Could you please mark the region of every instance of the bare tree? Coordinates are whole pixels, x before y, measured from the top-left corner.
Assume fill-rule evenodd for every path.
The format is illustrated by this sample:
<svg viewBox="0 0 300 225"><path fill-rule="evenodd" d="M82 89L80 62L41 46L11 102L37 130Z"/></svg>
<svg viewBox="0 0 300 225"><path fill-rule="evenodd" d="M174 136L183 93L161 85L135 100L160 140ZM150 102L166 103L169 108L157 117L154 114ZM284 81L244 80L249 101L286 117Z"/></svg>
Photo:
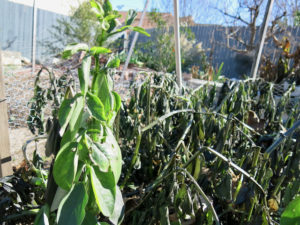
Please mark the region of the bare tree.
<svg viewBox="0 0 300 225"><path fill-rule="evenodd" d="M263 14L265 9L266 1L262 0L236 0L237 6L234 10L226 8L216 8L223 16L228 26L226 28L227 47L237 52L242 53L248 54L253 52L255 48L257 35L259 30L259 26L262 21ZM266 42L272 38L276 35L283 32L287 28L288 22L285 18L287 18L287 12L290 8L288 3L292 0L277 0L273 12L272 18L267 35ZM242 34L241 30L248 32L248 37L250 38L245 38ZM234 46L230 46L230 40L234 40Z"/></svg>

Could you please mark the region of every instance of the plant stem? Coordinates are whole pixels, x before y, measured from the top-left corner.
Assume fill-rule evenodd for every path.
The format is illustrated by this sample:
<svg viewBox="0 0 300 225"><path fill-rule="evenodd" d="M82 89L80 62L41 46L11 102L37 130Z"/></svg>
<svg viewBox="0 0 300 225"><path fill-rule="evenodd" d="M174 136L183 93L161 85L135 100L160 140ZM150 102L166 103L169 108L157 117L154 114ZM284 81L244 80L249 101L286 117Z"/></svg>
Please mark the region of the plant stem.
<svg viewBox="0 0 300 225"><path fill-rule="evenodd" d="M127 172L124 180L120 187L121 191L124 188L131 174L133 168L137 160L138 152L139 154L139 149L141 141L142 134L139 131L138 133L136 143L135 151L134 152L131 162L130 167Z"/></svg>

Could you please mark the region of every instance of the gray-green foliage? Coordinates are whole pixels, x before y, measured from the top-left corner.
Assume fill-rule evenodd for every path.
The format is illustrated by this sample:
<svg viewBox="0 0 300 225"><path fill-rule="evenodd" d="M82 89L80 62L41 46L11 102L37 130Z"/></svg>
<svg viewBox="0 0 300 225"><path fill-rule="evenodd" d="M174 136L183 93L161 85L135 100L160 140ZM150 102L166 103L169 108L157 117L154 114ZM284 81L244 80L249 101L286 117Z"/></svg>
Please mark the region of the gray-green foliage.
<svg viewBox="0 0 300 225"><path fill-rule="evenodd" d="M271 219L278 222L283 209L299 192L300 188L299 175L300 150L299 127L292 135L288 137L270 154L265 153L269 146L280 137L283 130L291 128L300 118L299 100L291 110L286 106L294 100L290 97L293 84L281 98L274 100L274 85L260 80L249 80L231 83L230 81L225 82L219 93L216 86L205 85L195 90L185 89L182 95L178 95L178 89L174 76L168 74L148 76L142 84L136 84L130 102L124 105L124 110L121 110L120 129L121 148L125 164L124 168L125 178L121 185L127 197L136 196L138 203L128 209L124 221L134 225L143 224L181 224L185 222L197 224L213 224L213 220L217 221L210 206L212 204L222 224L270 224ZM273 198L279 205L279 210L269 204ZM252 122L254 114L260 121ZM140 191L142 186L144 192Z"/></svg>

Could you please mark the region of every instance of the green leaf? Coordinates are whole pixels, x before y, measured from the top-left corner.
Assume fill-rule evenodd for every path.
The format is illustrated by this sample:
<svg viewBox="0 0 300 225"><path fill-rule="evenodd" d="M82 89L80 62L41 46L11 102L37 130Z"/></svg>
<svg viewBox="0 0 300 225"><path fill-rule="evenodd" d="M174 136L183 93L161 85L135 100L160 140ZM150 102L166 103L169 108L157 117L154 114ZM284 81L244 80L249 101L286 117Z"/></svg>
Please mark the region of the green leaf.
<svg viewBox="0 0 300 225"><path fill-rule="evenodd" d="M104 153L109 160L110 162L111 169L114 175L115 181L115 183L117 183L119 179L121 174L122 164L122 157L120 149L118 144L115 138L111 129L107 127L106 126L106 130L107 136L104 143L102 144L95 143L102 147Z"/></svg>
<svg viewBox="0 0 300 225"><path fill-rule="evenodd" d="M90 1L91 7L92 7L94 12L99 19L103 19L104 15L104 11L101 5L102 4L100 4L94 0L92 0Z"/></svg>
<svg viewBox="0 0 300 225"><path fill-rule="evenodd" d="M86 102L88 107L92 114L92 116L101 121L106 121L106 118L103 104L99 98L95 95L89 92L87 92L87 102Z"/></svg>
<svg viewBox="0 0 300 225"><path fill-rule="evenodd" d="M98 54L102 54L111 53L111 50L103 47L94 46L96 47L92 47L90 50L90 52L94 55Z"/></svg>
<svg viewBox="0 0 300 225"><path fill-rule="evenodd" d="M132 28L133 31L138 32L149 37L152 36L150 34L146 32L144 28L136 26Z"/></svg>
<svg viewBox="0 0 300 225"><path fill-rule="evenodd" d="M121 106L121 98L119 94L113 91L112 92L112 93L114 97L115 101L114 102L114 111L117 112L118 112Z"/></svg>
<svg viewBox="0 0 300 225"><path fill-rule="evenodd" d="M60 132L59 132L62 137L72 116L72 114L75 108L75 106L74 101L75 103L75 98L70 98L72 99L65 98L62 103L59 110L58 114L60 127L61 127Z"/></svg>
<svg viewBox="0 0 300 225"><path fill-rule="evenodd" d="M113 173L110 171L106 173L101 172L98 168L92 167L88 167L90 168L89 170L92 187L96 201L97 204L100 210L103 214L104 216L111 217L114 211L115 202L116 198L116 185Z"/></svg>
<svg viewBox="0 0 300 225"><path fill-rule="evenodd" d="M134 27L130 25L126 25L128 26L124 26L120 28L114 32L109 34L109 36L111 36L124 31L130 29L128 30L132 30L138 32L147 36L150 37L150 34L146 32L143 28L139 27L138 26Z"/></svg>
<svg viewBox="0 0 300 225"><path fill-rule="evenodd" d="M115 203L114 210L113 214L109 219L112 223L116 225L121 223L124 217L125 210L124 203L123 199L122 194L119 187L117 185L116 190L116 199Z"/></svg>
<svg viewBox="0 0 300 225"><path fill-rule="evenodd" d="M128 13L126 17L125 25L131 25L134 21L137 15L137 12L134 10L130 9L128 12Z"/></svg>
<svg viewBox="0 0 300 225"><path fill-rule="evenodd" d="M82 225L95 225L100 224L97 222L97 218L95 217L96 216L87 211L83 222L82 221Z"/></svg>
<svg viewBox="0 0 300 225"><path fill-rule="evenodd" d="M282 214L281 217L280 221L280 225L300 225L300 196L297 196L295 199L290 202Z"/></svg>
<svg viewBox="0 0 300 225"><path fill-rule="evenodd" d="M81 94L77 94L74 98L75 98L75 101L72 106L74 108L70 114L71 116L68 123L66 124L68 125L67 130L64 134L62 138L61 145L62 147L65 143L73 141L80 127L82 118L84 111L84 98ZM63 131L62 129L59 131Z"/></svg>
<svg viewBox="0 0 300 225"><path fill-rule="evenodd" d="M99 167L100 171L104 172L108 172L110 164L109 160L103 152L103 151L102 147L93 143L91 143L92 151L90 155L90 158L92 162L93 162Z"/></svg>
<svg viewBox="0 0 300 225"><path fill-rule="evenodd" d="M74 44L67 45L67 46L64 50L62 54L62 58L66 59L70 57L76 53L80 51L88 51L88 45L83 43L72 43Z"/></svg>
<svg viewBox="0 0 300 225"><path fill-rule="evenodd" d="M91 57L92 56L87 56L82 60L82 64L81 68L78 69L78 73L80 84L81 93L85 96L86 92L87 94L88 88L90 75Z"/></svg>
<svg viewBox="0 0 300 225"><path fill-rule="evenodd" d="M116 57L116 58L113 59L108 62L107 67L110 68L118 68L120 65L120 59Z"/></svg>
<svg viewBox="0 0 300 225"><path fill-rule="evenodd" d="M83 183L79 183L75 185L74 185L69 193L62 201L58 209L57 216L58 221L58 225L81 225L85 217L85 207L88 201L88 196L87 194Z"/></svg>
<svg viewBox="0 0 300 225"><path fill-rule="evenodd" d="M51 224L49 222L49 214L50 212L49 207L47 204L43 206L39 211L35 219L34 224L35 225L47 225Z"/></svg>
<svg viewBox="0 0 300 225"><path fill-rule="evenodd" d="M160 216L160 224L163 225L170 225L169 215L169 211L168 206L163 206L159 208Z"/></svg>
<svg viewBox="0 0 300 225"><path fill-rule="evenodd" d="M72 186L73 180L74 180L77 169L78 160L78 156L74 150L77 146L77 143L73 142L64 145L60 150L55 160L54 164L53 173L55 181L57 185L66 190L70 190Z"/></svg>
<svg viewBox="0 0 300 225"><path fill-rule="evenodd" d="M84 161L82 162L87 162L89 159L89 147L86 136L86 133L84 133L81 138L78 144L78 152L79 160Z"/></svg>

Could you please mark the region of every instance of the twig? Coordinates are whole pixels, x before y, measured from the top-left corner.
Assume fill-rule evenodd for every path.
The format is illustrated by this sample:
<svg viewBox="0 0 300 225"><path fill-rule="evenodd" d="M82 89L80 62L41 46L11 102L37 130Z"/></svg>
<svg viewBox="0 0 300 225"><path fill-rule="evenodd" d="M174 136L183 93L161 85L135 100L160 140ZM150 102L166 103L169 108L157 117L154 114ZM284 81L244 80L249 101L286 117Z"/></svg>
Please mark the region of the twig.
<svg viewBox="0 0 300 225"><path fill-rule="evenodd" d="M266 151L266 153L270 154L280 145L282 141L286 139L288 137L292 135L295 130L299 127L300 127L300 120L298 120L293 126L293 127L288 130L283 134L281 134L281 135Z"/></svg>
<svg viewBox="0 0 300 225"><path fill-rule="evenodd" d="M220 225L219 219L217 214L214 208L212 203L201 188L197 182L191 174L185 169L178 167L176 169L177 171L181 171L185 173L190 179L194 184L196 188L200 193L203 198L204 198L206 202L209 206L211 210L215 221L217 225Z"/></svg>
<svg viewBox="0 0 300 225"><path fill-rule="evenodd" d="M205 149L209 151L217 156L230 165L228 166L231 166L243 174L254 183L255 183L257 187L261 190L264 195L266 195L266 194L262 186L248 173L237 165L235 163L231 162L231 160L227 158L218 152L213 149L209 147L204 147L199 150Z"/></svg>

